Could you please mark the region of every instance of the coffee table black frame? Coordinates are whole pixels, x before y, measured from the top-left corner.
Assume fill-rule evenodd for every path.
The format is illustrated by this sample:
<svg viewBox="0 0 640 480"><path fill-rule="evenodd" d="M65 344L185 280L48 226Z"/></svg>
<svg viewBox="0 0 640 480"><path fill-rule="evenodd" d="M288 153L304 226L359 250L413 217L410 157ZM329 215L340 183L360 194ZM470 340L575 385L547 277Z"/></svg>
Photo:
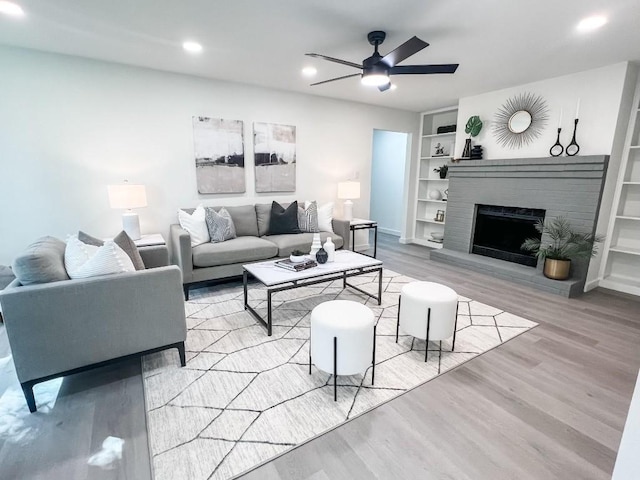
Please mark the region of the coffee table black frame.
<svg viewBox="0 0 640 480"><path fill-rule="evenodd" d="M325 274L317 278L314 277L284 282L277 286L267 287L267 320L263 317L252 307L248 304L248 279L250 274L261 283L260 279L254 276L243 267L243 278L244 308L247 310L266 327L268 336L272 336L272 295L278 292L295 289L301 287L313 285L343 279L343 289L349 287L374 299L381 305L382 291L382 285L383 267L381 264L369 267L359 267L341 272ZM347 282L347 278L362 275L373 272L378 272L378 296L374 295L358 287Z"/></svg>

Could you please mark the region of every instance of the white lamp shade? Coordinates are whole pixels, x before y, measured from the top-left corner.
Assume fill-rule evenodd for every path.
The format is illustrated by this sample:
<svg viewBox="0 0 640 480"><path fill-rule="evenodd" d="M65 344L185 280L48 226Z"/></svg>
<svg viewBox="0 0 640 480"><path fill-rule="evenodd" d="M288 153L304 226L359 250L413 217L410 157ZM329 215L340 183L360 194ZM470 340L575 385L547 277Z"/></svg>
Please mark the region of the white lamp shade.
<svg viewBox="0 0 640 480"><path fill-rule="evenodd" d="M338 183L338 199L360 199L360 183L353 181L347 181Z"/></svg>
<svg viewBox="0 0 640 480"><path fill-rule="evenodd" d="M109 185L108 190L109 200L111 208L118 209L129 209L146 207L147 205L146 190L144 185L122 184L120 185Z"/></svg>

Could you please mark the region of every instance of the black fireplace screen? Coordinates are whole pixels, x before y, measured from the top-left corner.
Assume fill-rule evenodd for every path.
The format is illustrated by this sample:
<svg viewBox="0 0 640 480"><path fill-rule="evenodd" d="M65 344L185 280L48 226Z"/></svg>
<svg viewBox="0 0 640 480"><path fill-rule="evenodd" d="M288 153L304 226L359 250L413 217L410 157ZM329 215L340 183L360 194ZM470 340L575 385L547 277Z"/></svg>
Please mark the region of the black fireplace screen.
<svg viewBox="0 0 640 480"><path fill-rule="evenodd" d="M520 247L526 238L535 237L540 238L540 234L536 231L534 227L538 220L544 220L546 210L538 209L485 205L477 205L474 234L472 244L472 253L486 256L535 267L538 261L531 253L523 251Z"/></svg>

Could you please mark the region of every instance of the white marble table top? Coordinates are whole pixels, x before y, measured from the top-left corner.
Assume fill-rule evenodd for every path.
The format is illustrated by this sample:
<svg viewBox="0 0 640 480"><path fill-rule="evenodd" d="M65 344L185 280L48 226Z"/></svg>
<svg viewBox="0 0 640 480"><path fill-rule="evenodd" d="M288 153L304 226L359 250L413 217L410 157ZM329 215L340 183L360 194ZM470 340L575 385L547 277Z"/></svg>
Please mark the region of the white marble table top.
<svg viewBox="0 0 640 480"><path fill-rule="evenodd" d="M374 258L347 250L339 250L335 252L335 261L297 272L291 271L275 265L275 260L271 260L263 262L244 265L242 267L250 273L266 286L271 286L301 280L314 278L361 268L381 266L383 262Z"/></svg>

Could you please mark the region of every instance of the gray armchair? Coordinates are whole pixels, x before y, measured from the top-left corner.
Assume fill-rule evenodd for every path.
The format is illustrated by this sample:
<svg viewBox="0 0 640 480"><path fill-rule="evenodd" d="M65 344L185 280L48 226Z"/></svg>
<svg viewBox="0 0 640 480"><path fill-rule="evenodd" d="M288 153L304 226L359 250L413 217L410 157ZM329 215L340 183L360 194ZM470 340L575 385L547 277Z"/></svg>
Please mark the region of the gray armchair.
<svg viewBox="0 0 640 480"><path fill-rule="evenodd" d="M186 323L180 269L174 265L127 273L25 286L14 280L0 295L3 315L17 373L30 411L37 410L32 386L44 381L98 367L128 357L137 356L177 347L182 367L185 363Z"/></svg>

